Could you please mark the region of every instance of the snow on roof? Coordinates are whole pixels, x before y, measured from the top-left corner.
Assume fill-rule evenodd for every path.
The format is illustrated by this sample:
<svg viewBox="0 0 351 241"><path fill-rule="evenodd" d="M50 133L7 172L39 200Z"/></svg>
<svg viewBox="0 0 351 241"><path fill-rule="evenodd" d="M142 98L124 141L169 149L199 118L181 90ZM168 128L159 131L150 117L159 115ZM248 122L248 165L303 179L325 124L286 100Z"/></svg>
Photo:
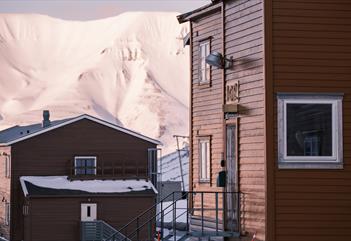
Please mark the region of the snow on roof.
<svg viewBox="0 0 351 241"><path fill-rule="evenodd" d="M51 122L51 125L48 127L44 127L40 124L36 124L27 126L15 126L6 130L0 131L0 145L11 145L13 144L41 134L63 126L76 122L83 119L87 119L111 128L125 133L139 138L158 145L161 145L161 142L143 135L139 133L125 128L109 122L100 119L86 114L84 114L74 118L70 118Z"/></svg>
<svg viewBox="0 0 351 241"><path fill-rule="evenodd" d="M143 179L135 180L72 180L74 181L69 180L67 176L21 176L20 179L21 185L25 196L28 196L30 193L27 188L27 182L36 186L44 188L60 190L72 190L86 192L94 194L101 193L123 193L144 191L151 190L155 193L157 193L157 191L153 184L149 181Z"/></svg>

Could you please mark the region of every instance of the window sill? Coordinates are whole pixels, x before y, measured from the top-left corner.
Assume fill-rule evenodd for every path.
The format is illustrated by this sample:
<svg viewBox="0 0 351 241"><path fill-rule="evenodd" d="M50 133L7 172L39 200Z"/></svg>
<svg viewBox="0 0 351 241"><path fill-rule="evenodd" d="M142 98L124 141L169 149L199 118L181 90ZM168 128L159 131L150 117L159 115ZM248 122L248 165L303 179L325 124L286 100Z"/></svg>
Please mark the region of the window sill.
<svg viewBox="0 0 351 241"><path fill-rule="evenodd" d="M210 184L210 180L208 179L203 179L205 180L201 180L200 179L199 184Z"/></svg>
<svg viewBox="0 0 351 241"><path fill-rule="evenodd" d="M199 82L198 84L199 88L210 88L211 86L211 82L209 81L205 82Z"/></svg>
<svg viewBox="0 0 351 241"><path fill-rule="evenodd" d="M343 169L343 163L337 162L339 163L333 162L324 162L326 163L320 162L279 162L278 164L278 168L281 169Z"/></svg>

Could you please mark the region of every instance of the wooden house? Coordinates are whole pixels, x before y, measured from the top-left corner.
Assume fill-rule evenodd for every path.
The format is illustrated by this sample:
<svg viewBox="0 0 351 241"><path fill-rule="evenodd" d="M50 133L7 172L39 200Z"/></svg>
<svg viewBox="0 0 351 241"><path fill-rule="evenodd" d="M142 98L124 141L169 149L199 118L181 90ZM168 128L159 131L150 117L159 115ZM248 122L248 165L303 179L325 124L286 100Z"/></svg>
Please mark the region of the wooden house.
<svg viewBox="0 0 351 241"><path fill-rule="evenodd" d="M43 123L26 126L15 126L0 132L0 176L0 197L2 201L0 208L0 233L11 241L58 241L103 240L99 238L85 238L89 235L101 235L105 232L110 231L106 235L112 234L144 210L155 204L156 190L152 182L154 179L152 167L156 160L149 157L155 157L156 149L159 142L146 136L88 115L83 115L73 118L56 121L49 121L49 113L45 110Z"/></svg>
<svg viewBox="0 0 351 241"><path fill-rule="evenodd" d="M190 108L190 191L217 191L240 192L240 199L224 199L227 211L224 217L228 229L233 225L233 217L239 224L234 227L245 237L269 241L328 241L332 240L343 241L351 240L351 152L349 148L351 141L351 1L317 0L213 0L211 4L178 16L179 23L190 22L190 36L189 40L191 57ZM226 184L225 188L216 186L218 175L222 170L226 170ZM194 199L192 205L199 205L199 200ZM234 217L228 210L234 210ZM236 205L241 207L235 211Z"/></svg>

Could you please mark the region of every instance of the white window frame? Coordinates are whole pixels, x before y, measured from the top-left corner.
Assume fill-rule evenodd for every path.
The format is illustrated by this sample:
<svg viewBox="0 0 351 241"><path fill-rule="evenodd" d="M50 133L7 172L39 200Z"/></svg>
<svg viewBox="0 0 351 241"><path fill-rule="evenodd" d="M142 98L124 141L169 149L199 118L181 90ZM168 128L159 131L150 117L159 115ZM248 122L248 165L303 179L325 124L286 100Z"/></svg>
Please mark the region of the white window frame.
<svg viewBox="0 0 351 241"><path fill-rule="evenodd" d="M206 183L210 182L211 174L211 142L209 137L199 138L199 181L202 182L206 182ZM203 148L202 150L203 143L206 143L207 148L206 153L206 160L203 159ZM203 176L203 171L202 171L204 163L206 166L206 174L207 175Z"/></svg>
<svg viewBox="0 0 351 241"><path fill-rule="evenodd" d="M343 169L343 153L342 116L342 94L288 94L284 94L278 94L278 167L282 169ZM287 104L332 104L332 156L287 156Z"/></svg>
<svg viewBox="0 0 351 241"><path fill-rule="evenodd" d="M9 226L10 224L10 212L11 214L10 208L11 210L10 206L11 207L10 203L6 201L5 203L4 222L6 226Z"/></svg>
<svg viewBox="0 0 351 241"><path fill-rule="evenodd" d="M210 65L206 63L206 57L210 54L211 48L211 41L210 39L207 39L200 41L199 46L199 72L198 70L199 76L199 84L208 84L210 83L211 75L211 67ZM205 49L205 53L203 54L203 49ZM209 72L208 77L207 75L207 71ZM203 66L204 64L205 68L203 70ZM205 79L203 79L203 76L205 76Z"/></svg>
<svg viewBox="0 0 351 241"><path fill-rule="evenodd" d="M86 175L88 176L91 175L96 175L97 173L97 157L95 156L75 156L74 159L74 171L75 175L84 175L82 176ZM90 158L94 159L94 164L95 168L94 170L94 174L77 174L77 168L76 170L77 163L77 159L89 159L87 158L91 159Z"/></svg>
<svg viewBox="0 0 351 241"><path fill-rule="evenodd" d="M8 155L6 155L5 158L5 163L4 161L5 169L5 176L6 178L10 178L11 176L11 157Z"/></svg>

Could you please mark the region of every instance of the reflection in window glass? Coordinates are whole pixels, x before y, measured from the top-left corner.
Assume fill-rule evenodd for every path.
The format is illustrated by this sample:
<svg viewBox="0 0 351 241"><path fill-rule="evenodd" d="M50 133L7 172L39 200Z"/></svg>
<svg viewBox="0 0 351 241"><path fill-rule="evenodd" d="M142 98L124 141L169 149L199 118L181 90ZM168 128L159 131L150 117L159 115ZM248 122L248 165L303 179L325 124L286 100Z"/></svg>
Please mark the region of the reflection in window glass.
<svg viewBox="0 0 351 241"><path fill-rule="evenodd" d="M289 103L287 106L287 156L332 156L333 151L332 150L332 104L301 104Z"/></svg>

